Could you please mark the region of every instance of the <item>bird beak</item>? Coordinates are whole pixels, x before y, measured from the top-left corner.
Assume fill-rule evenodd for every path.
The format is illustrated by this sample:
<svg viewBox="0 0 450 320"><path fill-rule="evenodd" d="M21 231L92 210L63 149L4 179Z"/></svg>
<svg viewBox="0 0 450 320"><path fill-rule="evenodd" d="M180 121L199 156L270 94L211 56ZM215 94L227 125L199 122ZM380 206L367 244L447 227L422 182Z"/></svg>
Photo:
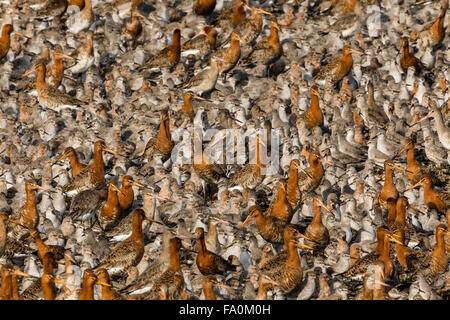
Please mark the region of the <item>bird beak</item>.
<svg viewBox="0 0 450 320"><path fill-rule="evenodd" d="M123 196L124 196L124 194L118 187L113 184L111 184L114 189Z"/></svg>
<svg viewBox="0 0 450 320"><path fill-rule="evenodd" d="M177 235L174 237L181 239L181 240L188 239L192 239L193 237L182 235ZM185 248L186 250L190 250L191 249Z"/></svg>
<svg viewBox="0 0 450 320"><path fill-rule="evenodd" d="M8 221L21 226L24 227L26 226L24 226L20 223L16 221L9 218L7 219Z"/></svg>
<svg viewBox="0 0 450 320"><path fill-rule="evenodd" d="M155 223L157 223L163 225L163 223L159 221L155 220L151 218L145 218L145 220Z"/></svg>
<svg viewBox="0 0 450 320"><path fill-rule="evenodd" d="M317 97L321 99L321 96L320 95L316 90L312 89L313 94L317 96Z"/></svg>
<svg viewBox="0 0 450 320"><path fill-rule="evenodd" d="M323 158L320 160L320 161L324 163L332 166L337 166L335 164Z"/></svg>
<svg viewBox="0 0 450 320"><path fill-rule="evenodd" d="M229 286L221 283L215 282L214 285L218 287L224 288L229 290L233 289Z"/></svg>
<svg viewBox="0 0 450 320"><path fill-rule="evenodd" d="M53 190L43 187L39 186L36 186L37 189L48 192L52 192Z"/></svg>
<svg viewBox="0 0 450 320"><path fill-rule="evenodd" d="M364 54L363 53L363 52L353 49L351 49L350 52L353 53L360 55Z"/></svg>
<svg viewBox="0 0 450 320"><path fill-rule="evenodd" d="M319 206L320 206L326 210L327 211L331 213L331 211L319 198Z"/></svg>
<svg viewBox="0 0 450 320"><path fill-rule="evenodd" d="M145 186L137 182L134 182L133 180L132 185L142 188L147 188Z"/></svg>
<svg viewBox="0 0 450 320"><path fill-rule="evenodd" d="M422 185L423 184L422 181L419 181L418 183L411 187L407 189L408 190L406 191L411 190L417 187L418 186Z"/></svg>
<svg viewBox="0 0 450 320"><path fill-rule="evenodd" d="M13 33L20 36L28 39L28 37L23 34L16 31L13 31Z"/></svg>
<svg viewBox="0 0 450 320"><path fill-rule="evenodd" d="M116 155L120 155L118 153L110 149L105 147L104 149L103 147L103 151L105 151L112 154Z"/></svg>
<svg viewBox="0 0 450 320"><path fill-rule="evenodd" d="M34 68L30 70L26 73L21 76L21 78L23 78L35 72L36 71L38 71Z"/></svg>
<svg viewBox="0 0 450 320"><path fill-rule="evenodd" d="M298 165L296 163L295 167L299 170L305 174L311 179L313 178L309 173Z"/></svg>
<svg viewBox="0 0 450 320"><path fill-rule="evenodd" d="M415 123L414 124L420 123L421 122L432 117L432 115L431 114L427 114L426 116L419 120Z"/></svg>
<svg viewBox="0 0 450 320"><path fill-rule="evenodd" d="M64 159L69 155L66 153L64 153L56 162L56 163L63 160Z"/></svg>
<svg viewBox="0 0 450 320"><path fill-rule="evenodd" d="M105 282L99 281L97 281L96 284L99 284L103 286L111 287L111 285Z"/></svg>
<svg viewBox="0 0 450 320"><path fill-rule="evenodd" d="M76 60L76 59L70 56L66 55L61 55L61 58L72 60Z"/></svg>
<svg viewBox="0 0 450 320"><path fill-rule="evenodd" d="M427 214L425 212L413 206L408 204L408 207L414 210L423 214Z"/></svg>
<svg viewBox="0 0 450 320"><path fill-rule="evenodd" d="M54 279L54 282L57 283L65 285L68 285L68 283L64 281L58 279Z"/></svg>
<svg viewBox="0 0 450 320"><path fill-rule="evenodd" d="M208 36L207 35L207 34L204 30L203 28L199 33L195 35L192 39L194 39L202 35Z"/></svg>
<svg viewBox="0 0 450 320"><path fill-rule="evenodd" d="M391 285L389 285L384 282L377 280L375 280L375 284L376 283L383 286L389 287Z"/></svg>
<svg viewBox="0 0 450 320"><path fill-rule="evenodd" d="M284 192L285 193L286 193L286 189L284 185L285 184L281 184L281 187Z"/></svg>
<svg viewBox="0 0 450 320"><path fill-rule="evenodd" d="M246 41L236 34L237 37L239 41L245 44L248 43Z"/></svg>
<svg viewBox="0 0 450 320"><path fill-rule="evenodd" d="M298 236L307 240L312 240L310 238L304 235L299 232L297 232L297 236Z"/></svg>
<svg viewBox="0 0 450 320"><path fill-rule="evenodd" d="M271 15L272 17L273 14L269 12L259 8L257 8L257 12L264 14Z"/></svg>
<svg viewBox="0 0 450 320"><path fill-rule="evenodd" d="M250 213L242 224L241 227L242 229L245 225L246 224L249 222L252 217L252 213L251 215Z"/></svg>
<svg viewBox="0 0 450 320"><path fill-rule="evenodd" d="M389 236L391 241L398 244L403 245L403 243L401 242L392 235Z"/></svg>
<svg viewBox="0 0 450 320"><path fill-rule="evenodd" d="M197 95L193 95L192 97L196 99L204 101L208 101L208 100L204 98Z"/></svg>
<svg viewBox="0 0 450 320"><path fill-rule="evenodd" d="M412 172L408 170L395 165L391 166L395 169L406 172L412 173Z"/></svg>
<svg viewBox="0 0 450 320"><path fill-rule="evenodd" d="M306 248L312 250L313 250L313 248L304 244L297 242L297 246L301 248Z"/></svg>
<svg viewBox="0 0 450 320"><path fill-rule="evenodd" d="M15 270L14 273L16 275L24 277L32 277L32 276L26 273L19 270Z"/></svg>
<svg viewBox="0 0 450 320"><path fill-rule="evenodd" d="M150 22L150 20L148 18L141 14L137 12L136 11L135 16L136 16Z"/></svg>
<svg viewBox="0 0 450 320"><path fill-rule="evenodd" d="M408 145L409 144L406 145L394 156L397 157L401 154L407 149Z"/></svg>

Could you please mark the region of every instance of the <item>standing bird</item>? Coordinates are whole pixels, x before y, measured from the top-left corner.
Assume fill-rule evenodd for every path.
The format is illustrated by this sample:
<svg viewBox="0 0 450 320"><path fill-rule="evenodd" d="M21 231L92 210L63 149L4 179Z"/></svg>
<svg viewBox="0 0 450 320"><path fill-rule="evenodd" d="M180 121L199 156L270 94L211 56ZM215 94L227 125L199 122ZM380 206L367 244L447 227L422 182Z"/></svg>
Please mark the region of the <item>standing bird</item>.
<svg viewBox="0 0 450 320"><path fill-rule="evenodd" d="M286 181L282 179L278 183L278 192L277 197L273 205L269 208L267 213L271 216L285 221L289 223L294 215L294 212L291 205L287 199L286 193Z"/></svg>
<svg viewBox="0 0 450 320"><path fill-rule="evenodd" d="M200 272L204 275L224 274L227 271L232 271L234 268L232 264L218 255L210 251L206 247L204 229L198 226L195 231L197 241L198 249L198 254L196 260L196 264Z"/></svg>
<svg viewBox="0 0 450 320"><path fill-rule="evenodd" d="M421 179L425 173L424 167L422 166L420 162L416 160L414 150L415 152L414 143L411 139L405 140L404 147L397 153L396 157L400 156L406 149L407 153L406 177L409 181L413 183L417 183Z"/></svg>
<svg viewBox="0 0 450 320"><path fill-rule="evenodd" d="M103 155L103 151L117 155L118 153L106 147L105 142L101 140L94 142L94 158L92 163L81 171L79 174L72 178L68 185L64 186L64 192L70 197L83 191L101 186L104 182L104 178L105 174L104 169Z"/></svg>
<svg viewBox="0 0 450 320"><path fill-rule="evenodd" d="M322 201L320 196L314 196L313 201L313 210L314 214L313 219L306 229L305 234L310 240L305 240L305 244L313 248L315 251L322 252L329 243L329 234L328 229L324 226L322 222L321 207L330 212L331 211Z"/></svg>
<svg viewBox="0 0 450 320"><path fill-rule="evenodd" d="M251 8L251 16L246 18L239 24L237 26L233 31L249 45L252 46L260 34L262 28L263 20L261 14L273 15L272 14L259 8L259 6L255 6Z"/></svg>
<svg viewBox="0 0 450 320"><path fill-rule="evenodd" d="M418 121L419 122L423 121L430 118L434 118L435 120L435 125L439 140L442 144L447 150L450 150L450 128L445 125L445 123L443 115L441 111L437 106L435 101L431 99L429 106L431 110L427 115Z"/></svg>
<svg viewBox="0 0 450 320"><path fill-rule="evenodd" d="M57 45L53 53L53 57L52 64L48 67L47 72L46 78L48 79L47 81L50 85L54 87L58 87L61 83L63 78L64 68L64 67L62 59L67 59L71 60L75 59L71 57L64 54L60 45Z"/></svg>
<svg viewBox="0 0 450 320"><path fill-rule="evenodd" d="M115 227L119 222L122 217L122 213L123 211L120 205L118 196L121 192L115 184L114 181L109 181L108 193L106 201L102 203L101 207L99 208L98 219L102 230L107 231Z"/></svg>
<svg viewBox="0 0 450 320"><path fill-rule="evenodd" d="M407 172L407 170L400 167L394 164L395 163L391 160L387 160L384 162L385 176L385 181L383 186L378 196L379 203L383 205L386 204L386 203L388 199L392 199L397 200L397 199L399 195L397 190L393 181L393 177L392 170L393 169L399 170Z"/></svg>
<svg viewBox="0 0 450 320"><path fill-rule="evenodd" d="M260 138L259 133L256 138L256 156L253 157L256 158L256 161L252 160L247 164L239 171L232 176L228 184L228 188L239 187L243 189L253 189L260 184L263 180L264 176L261 172L265 166L261 161L260 148L260 144L266 145Z"/></svg>
<svg viewBox="0 0 450 320"><path fill-rule="evenodd" d="M64 151L63 155L55 162L59 162L68 157L70 162L72 173L72 177L74 177L78 175L82 170L86 168L86 165L79 162L77 154L75 150L71 147L67 147Z"/></svg>
<svg viewBox="0 0 450 320"><path fill-rule="evenodd" d="M40 105L45 108L51 109L58 112L65 108L76 109L81 106L84 106L86 103L75 98L61 91L55 87L51 85L46 83L46 65L42 62L38 62L33 68L22 76L23 77L27 76L37 71L38 73L36 80L36 86L38 94L38 100Z"/></svg>
<svg viewBox="0 0 450 320"><path fill-rule="evenodd" d="M341 80L349 73L352 67L353 63L352 53L362 55L363 53L354 49L352 49L349 45L345 45L342 50L342 56L333 59L323 68L319 72L314 78L317 83L324 84L326 79L330 78L334 84L338 83Z"/></svg>
<svg viewBox="0 0 450 320"><path fill-rule="evenodd" d="M10 46L10 37L11 33L13 33L23 37L25 37L24 35L15 31L14 30L12 25L10 24L5 24L2 28L1 32L0 45L0 61L6 56L9 50Z"/></svg>
<svg viewBox="0 0 450 320"><path fill-rule="evenodd" d="M93 32L89 30L86 34L86 40L84 44L79 47L72 53L71 57L77 61L74 65L71 66L68 70L72 72L72 74L79 74L84 72L88 70L94 63L95 59L94 55L93 38L94 37Z"/></svg>
<svg viewBox="0 0 450 320"><path fill-rule="evenodd" d="M180 29L176 29L173 31L172 44L166 47L159 52L153 56L142 66L137 69L141 70L146 69L150 69L150 71L154 71L159 70L162 68L171 68L175 67L178 63L180 59L181 51L181 44L180 46L181 34Z"/></svg>
<svg viewBox="0 0 450 320"><path fill-rule="evenodd" d="M145 212L141 209L135 209L132 214L132 234L126 239L124 241L117 244L109 255L104 258L96 268L96 270L102 268L106 268L111 275L117 274L123 271L127 272L129 268L138 264L142 257L144 252L144 242L142 228L142 221L147 220L154 222L154 220L145 217Z"/></svg>
<svg viewBox="0 0 450 320"><path fill-rule="evenodd" d="M450 194L449 192L434 190L433 185L432 179L428 176L424 176L418 183L408 189L410 190L422 185L424 186L424 198L425 202L429 208L434 209L444 214L449 207L450 209Z"/></svg>
<svg viewBox="0 0 450 320"><path fill-rule="evenodd" d="M87 30L93 22L94 14L92 8L92 0L84 0L84 6L82 10L76 12L72 15L68 17L66 21L66 25L69 32L74 34L78 34L79 32Z"/></svg>
<svg viewBox="0 0 450 320"><path fill-rule="evenodd" d="M186 90L192 91L194 93L201 96L202 94L210 91L214 89L218 78L219 72L218 63L223 60L217 57L212 57L210 63L210 68L204 70L196 74L185 82L179 85L181 87Z"/></svg>
<svg viewBox="0 0 450 320"><path fill-rule="evenodd" d="M409 52L409 42L407 37L403 37L401 40L401 47L402 55L400 59L400 66L402 70L406 73L409 67L414 67L416 75L421 73L423 66L420 60L413 55Z"/></svg>
<svg viewBox="0 0 450 320"><path fill-rule="evenodd" d="M154 283L149 292L141 295L133 295L132 298L140 300L140 299L149 300L157 300L161 298L160 294L162 289L164 289L166 298L172 300L177 300L186 296L184 279L180 265L180 256L181 240L176 237L171 239L170 240L170 262L168 267Z"/></svg>
<svg viewBox="0 0 450 320"><path fill-rule="evenodd" d="M170 125L169 126L170 121L167 109L160 112L160 123L159 130L157 136L150 139L147 144L143 153L143 157L150 161L156 156L161 157L161 161L164 162L170 157L172 149L174 145L173 141L171 140Z"/></svg>
<svg viewBox="0 0 450 320"><path fill-rule="evenodd" d="M270 23L270 29L271 31L269 37L264 41L258 42L253 48L253 49L246 59L245 59L247 63L260 63L268 66L276 61L281 57L282 53L282 47L281 47L278 33L280 30L280 28L276 22L273 19Z"/></svg>
<svg viewBox="0 0 450 320"><path fill-rule="evenodd" d="M435 21L425 26L419 34L419 40L421 46L428 46L434 48L438 47L444 38L445 36L445 30L444 25L446 12L448 8L448 0L442 0L441 4L441 8L437 17Z"/></svg>
<svg viewBox="0 0 450 320"><path fill-rule="evenodd" d="M134 192L132 186L135 186L141 188L145 188L145 186L139 183L134 181L132 177L128 175L127 175L122 178L122 185L120 189L120 192L117 193L119 202L121 208L124 213L126 212L132 207L134 199Z"/></svg>
<svg viewBox="0 0 450 320"><path fill-rule="evenodd" d="M240 42L246 43L237 33L233 32L231 34L231 42L229 47L219 50L212 54L212 58L217 57L221 59L218 63L218 69L220 74L223 74L224 80L225 81L227 73L235 67L241 55Z"/></svg>
<svg viewBox="0 0 450 320"><path fill-rule="evenodd" d="M318 90L317 86L313 85L310 89L310 105L308 109L302 114L298 117L305 119L306 127L309 130L317 126L322 127L323 125L323 114L320 108L319 103L319 98L321 98L317 90Z"/></svg>
<svg viewBox="0 0 450 320"><path fill-rule="evenodd" d="M212 27L208 25L202 27L200 32L192 38L184 43L181 48L181 55L186 56L190 54L194 54L202 59L214 50L215 50L216 46L217 30Z"/></svg>
<svg viewBox="0 0 450 320"><path fill-rule="evenodd" d="M269 260L261 267L261 273L279 284L284 292L288 293L298 287L303 279L303 271L300 262L300 258L296 247L304 247L309 249L313 249L311 247L301 244L296 237L299 233L291 225L284 230L284 237L285 249Z"/></svg>

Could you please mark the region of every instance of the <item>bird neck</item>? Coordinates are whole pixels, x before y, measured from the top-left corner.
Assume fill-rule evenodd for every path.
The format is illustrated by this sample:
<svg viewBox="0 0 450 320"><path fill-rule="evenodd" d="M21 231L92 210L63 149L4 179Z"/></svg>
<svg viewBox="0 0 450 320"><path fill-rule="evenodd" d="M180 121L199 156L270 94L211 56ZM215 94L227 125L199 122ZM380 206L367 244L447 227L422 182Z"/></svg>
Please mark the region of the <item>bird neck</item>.
<svg viewBox="0 0 450 320"><path fill-rule="evenodd" d="M446 127L444 123L443 117L440 111L436 107L435 117L434 115L436 128L439 134L440 131L441 132L445 131Z"/></svg>
<svg viewBox="0 0 450 320"><path fill-rule="evenodd" d="M45 87L46 83L45 81L46 71L46 67L39 69L38 74L36 80L36 86L38 90L39 90Z"/></svg>
<svg viewBox="0 0 450 320"><path fill-rule="evenodd" d="M279 188L278 193L278 194L275 204L285 203L287 202L286 195L286 194L282 188Z"/></svg>
<svg viewBox="0 0 450 320"><path fill-rule="evenodd" d="M44 281L41 277L41 284L44 297L44 300L54 300L55 298L55 294L56 288L54 282L50 280L51 281Z"/></svg>
<svg viewBox="0 0 450 320"><path fill-rule="evenodd" d="M217 300L216 296L214 292L214 287L212 283L208 282L203 285L203 290L205 298L205 300Z"/></svg>
<svg viewBox="0 0 450 320"><path fill-rule="evenodd" d="M137 220L133 221L132 229L132 233L129 238L131 240L136 241L143 242L143 238L142 223L141 221L135 221Z"/></svg>
<svg viewBox="0 0 450 320"><path fill-rule="evenodd" d="M18 284L18 279L17 275L13 274L11 277L11 283L12 287L11 290L12 300L19 300Z"/></svg>
<svg viewBox="0 0 450 320"><path fill-rule="evenodd" d="M197 240L198 248L198 253L199 255L204 256L207 250L206 247L205 240L204 236Z"/></svg>
<svg viewBox="0 0 450 320"><path fill-rule="evenodd" d="M99 176L102 175L104 176L104 167L103 156L103 152L101 148L94 150L94 158L93 162L92 167Z"/></svg>
<svg viewBox="0 0 450 320"><path fill-rule="evenodd" d="M172 248L171 247L170 254L170 262L169 269L175 272L177 272L181 270L180 265L180 255L179 251ZM200 250L199 251L200 253Z"/></svg>
<svg viewBox="0 0 450 320"><path fill-rule="evenodd" d="M238 3L234 10L231 18L231 22L234 27L235 27L244 19L246 15L245 10L243 5Z"/></svg>
<svg viewBox="0 0 450 320"><path fill-rule="evenodd" d="M375 253L379 254L383 251L384 245L384 233L378 232L377 235L377 246L374 251Z"/></svg>
<svg viewBox="0 0 450 320"><path fill-rule="evenodd" d="M288 186L292 184L293 186L297 185L298 179L298 171L293 162L291 162L289 172Z"/></svg>
<svg viewBox="0 0 450 320"><path fill-rule="evenodd" d="M129 208L133 202L134 198L134 193L133 189L131 185L125 185L127 186L122 186L121 190L122 194L118 194L118 199L120 204L122 208Z"/></svg>
<svg viewBox="0 0 450 320"><path fill-rule="evenodd" d="M312 95L311 96L311 100L309 109L316 112L319 111L319 112L321 111L319 105L319 101L318 97L314 94Z"/></svg>
<svg viewBox="0 0 450 320"><path fill-rule="evenodd" d="M81 291L79 298L79 300L94 300L94 284L93 282L83 281Z"/></svg>
<svg viewBox="0 0 450 320"><path fill-rule="evenodd" d="M393 185L393 180L392 169L390 167L386 166L385 171L385 181L384 185L386 186L390 186Z"/></svg>
<svg viewBox="0 0 450 320"><path fill-rule="evenodd" d="M445 254L445 244L444 235L441 233L437 233L436 236L436 245L434 251L436 253L441 253Z"/></svg>
<svg viewBox="0 0 450 320"><path fill-rule="evenodd" d="M263 167L264 166L261 162L260 151L260 146L259 137L258 135L256 142L257 143L256 148L256 163L259 167Z"/></svg>
<svg viewBox="0 0 450 320"><path fill-rule="evenodd" d="M394 224L396 224L404 226L406 225L406 205L403 203L401 203L397 205L396 210L396 216Z"/></svg>
<svg viewBox="0 0 450 320"><path fill-rule="evenodd" d="M448 8L448 0L442 0L441 8L439 14L438 18L440 23L441 24L443 25L445 19L443 19L445 16L446 12Z"/></svg>
<svg viewBox="0 0 450 320"><path fill-rule="evenodd" d="M114 207L114 208L118 206L119 202L118 196L116 190L109 188L107 200L107 206L110 207Z"/></svg>
<svg viewBox="0 0 450 320"><path fill-rule="evenodd" d="M76 154L76 152L71 152L69 156L69 160L71 165L72 171L72 176L73 174L74 168L78 173L79 171L77 170L80 170L81 164L78 160L78 158Z"/></svg>
<svg viewBox="0 0 450 320"><path fill-rule="evenodd" d="M288 257L287 260L286 264L291 267L300 267L300 259L298 253L297 248L295 244L291 242L289 242L287 248Z"/></svg>
<svg viewBox="0 0 450 320"><path fill-rule="evenodd" d="M169 120L165 119L161 121L159 130L157 138L159 139L157 140L170 141L171 141L171 134L170 134L168 121Z"/></svg>
<svg viewBox="0 0 450 320"><path fill-rule="evenodd" d="M407 150L407 165L410 164L416 164L417 162L415 158L414 149L414 147L409 147Z"/></svg>
<svg viewBox="0 0 450 320"><path fill-rule="evenodd" d="M313 208L313 214L314 212L313 218L311 224L314 225L321 224L321 210L320 206L316 205L314 205Z"/></svg>
<svg viewBox="0 0 450 320"><path fill-rule="evenodd" d="M192 100L191 96L185 96L184 98L184 102L183 107L180 111L185 114L186 114L191 118L195 117L194 116L194 112L192 104Z"/></svg>
<svg viewBox="0 0 450 320"><path fill-rule="evenodd" d="M7 32L6 28L3 28L2 30L2 34L0 40L0 47L2 47L6 49L9 48L10 44L10 34L11 33Z"/></svg>
<svg viewBox="0 0 450 320"><path fill-rule="evenodd" d="M0 297L4 300L9 300L11 299L12 285L12 278L11 274L6 275L8 276L2 276L2 284L0 290Z"/></svg>
<svg viewBox="0 0 450 320"><path fill-rule="evenodd" d="M388 227L390 227L396 220L397 212L396 208L396 204L392 202L389 201L387 205L388 205L388 219L387 217L388 223Z"/></svg>
<svg viewBox="0 0 450 320"><path fill-rule="evenodd" d="M271 32L269 36L268 41L272 46L276 46L279 45L279 40L278 31L275 27L271 27Z"/></svg>

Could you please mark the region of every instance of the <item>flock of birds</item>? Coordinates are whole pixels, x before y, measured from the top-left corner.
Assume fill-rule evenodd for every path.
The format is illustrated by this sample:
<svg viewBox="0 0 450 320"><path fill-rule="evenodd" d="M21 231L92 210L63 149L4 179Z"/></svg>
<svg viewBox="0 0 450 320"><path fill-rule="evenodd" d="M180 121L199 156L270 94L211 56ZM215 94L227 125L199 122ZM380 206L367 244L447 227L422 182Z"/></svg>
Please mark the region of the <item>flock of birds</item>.
<svg viewBox="0 0 450 320"><path fill-rule="evenodd" d="M448 125L450 110L450 56L448 30L448 0L230 0L1 0L0 5L0 242L1 276L0 299L205 299L434 300L449 299L450 281L448 258L450 251L450 130ZM192 140L222 151L230 131L249 136L240 143L247 148L247 164L219 164L202 150L191 157ZM280 168L269 174L264 155L274 153L278 147ZM201 142L210 128L221 130L211 141ZM266 129L270 137L264 140L258 130ZM271 134L280 137L279 147L270 138ZM225 144L225 154L234 152L233 146Z"/></svg>

